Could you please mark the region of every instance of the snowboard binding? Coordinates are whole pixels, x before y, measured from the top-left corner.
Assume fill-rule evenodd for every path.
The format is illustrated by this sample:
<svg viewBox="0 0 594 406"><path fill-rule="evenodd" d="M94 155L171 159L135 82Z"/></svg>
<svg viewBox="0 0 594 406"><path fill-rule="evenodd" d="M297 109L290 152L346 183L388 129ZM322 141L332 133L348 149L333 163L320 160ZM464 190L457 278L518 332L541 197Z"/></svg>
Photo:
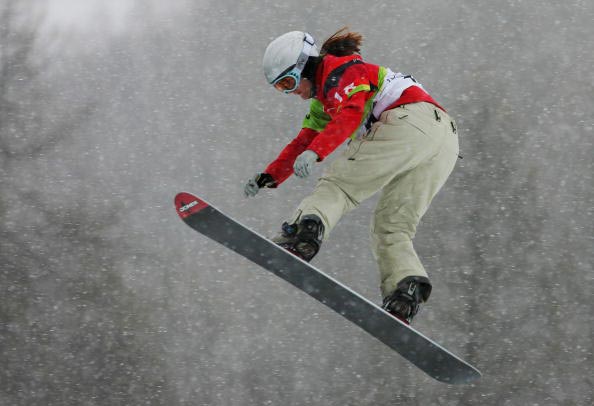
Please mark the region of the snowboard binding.
<svg viewBox="0 0 594 406"><path fill-rule="evenodd" d="M403 279L398 285L395 291L390 295L384 298L382 308L399 319L409 325L420 308L420 304L427 300L431 292L431 285L427 277L413 276Z"/></svg>
<svg viewBox="0 0 594 406"><path fill-rule="evenodd" d="M324 232L324 226L320 218L315 215L307 215L302 217L298 223L290 224L286 222L282 224L282 228L280 233L276 237L272 238L273 242L302 259L308 262L316 255L320 248Z"/></svg>

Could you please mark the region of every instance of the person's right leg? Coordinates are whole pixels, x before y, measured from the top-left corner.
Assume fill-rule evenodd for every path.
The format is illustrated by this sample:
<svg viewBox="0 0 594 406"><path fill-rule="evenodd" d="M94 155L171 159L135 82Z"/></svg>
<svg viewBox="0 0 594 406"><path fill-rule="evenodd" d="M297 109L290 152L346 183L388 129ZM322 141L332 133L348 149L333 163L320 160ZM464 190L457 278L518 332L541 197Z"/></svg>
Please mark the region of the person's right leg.
<svg viewBox="0 0 594 406"><path fill-rule="evenodd" d="M425 159L413 168L394 177L383 189L375 211L372 223L372 250L377 261L380 273L382 295L384 299L384 307L401 318L410 322L418 310L418 304L427 300L431 291L431 286L428 276L415 251L412 243L419 221L428 208L433 198L443 185L454 168L458 155L458 139L454 125L448 115L439 110L435 112L425 104L407 106L407 116L401 116L418 129L418 136L426 141L426 150L431 152Z"/></svg>

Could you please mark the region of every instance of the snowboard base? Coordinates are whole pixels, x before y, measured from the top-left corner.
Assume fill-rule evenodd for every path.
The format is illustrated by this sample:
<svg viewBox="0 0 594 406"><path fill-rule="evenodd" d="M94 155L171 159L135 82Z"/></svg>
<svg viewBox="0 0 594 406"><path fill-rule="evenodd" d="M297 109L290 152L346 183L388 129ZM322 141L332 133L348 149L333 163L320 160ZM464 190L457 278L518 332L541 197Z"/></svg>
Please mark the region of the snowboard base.
<svg viewBox="0 0 594 406"><path fill-rule="evenodd" d="M229 217L207 202L191 194L183 192L175 196L175 205L178 215L188 226L249 260L293 285L355 324L386 345L436 380L450 384L462 384L469 383L481 377L481 373L474 367L387 312L377 305L301 259L291 254L264 237Z"/></svg>

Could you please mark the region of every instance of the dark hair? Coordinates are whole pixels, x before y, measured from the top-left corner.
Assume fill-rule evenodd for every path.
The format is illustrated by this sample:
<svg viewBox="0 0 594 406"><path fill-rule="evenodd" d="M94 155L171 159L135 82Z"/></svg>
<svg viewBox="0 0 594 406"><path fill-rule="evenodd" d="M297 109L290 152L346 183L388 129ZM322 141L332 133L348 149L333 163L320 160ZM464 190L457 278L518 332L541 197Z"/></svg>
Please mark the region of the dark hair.
<svg viewBox="0 0 594 406"><path fill-rule="evenodd" d="M347 27L343 27L327 39L322 46L320 52L320 57L328 54L336 56L345 56L352 55L356 53L359 53L363 38L361 34L354 32L349 32Z"/></svg>
<svg viewBox="0 0 594 406"><path fill-rule="evenodd" d="M354 32L349 32L347 27L343 27L326 40L322 46L320 52L320 56L316 57L310 57L307 62L302 72L302 76L314 82L317 67L325 55L344 56L352 55L359 52L363 38L361 34Z"/></svg>

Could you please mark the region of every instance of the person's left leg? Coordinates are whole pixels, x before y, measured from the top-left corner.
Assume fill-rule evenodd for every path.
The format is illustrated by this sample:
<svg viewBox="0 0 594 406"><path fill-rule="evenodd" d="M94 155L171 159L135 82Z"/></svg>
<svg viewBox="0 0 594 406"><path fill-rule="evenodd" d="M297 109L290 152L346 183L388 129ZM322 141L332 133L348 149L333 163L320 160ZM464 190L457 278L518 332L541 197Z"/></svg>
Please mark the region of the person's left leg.
<svg viewBox="0 0 594 406"><path fill-rule="evenodd" d="M367 137L351 141L343 154L334 161L321 178L312 193L303 199L290 219L284 223L280 234L273 238L273 241L306 260L310 261L319 249L322 240L328 237L331 231L342 217L348 212L357 207L362 201L371 196L383 187L394 175L394 162L397 162L397 156L394 152L401 151L402 158L408 162L410 153L406 149L401 136L398 142L386 140L375 141L372 136L382 124L378 122ZM311 237L320 230L322 230L318 238Z"/></svg>

